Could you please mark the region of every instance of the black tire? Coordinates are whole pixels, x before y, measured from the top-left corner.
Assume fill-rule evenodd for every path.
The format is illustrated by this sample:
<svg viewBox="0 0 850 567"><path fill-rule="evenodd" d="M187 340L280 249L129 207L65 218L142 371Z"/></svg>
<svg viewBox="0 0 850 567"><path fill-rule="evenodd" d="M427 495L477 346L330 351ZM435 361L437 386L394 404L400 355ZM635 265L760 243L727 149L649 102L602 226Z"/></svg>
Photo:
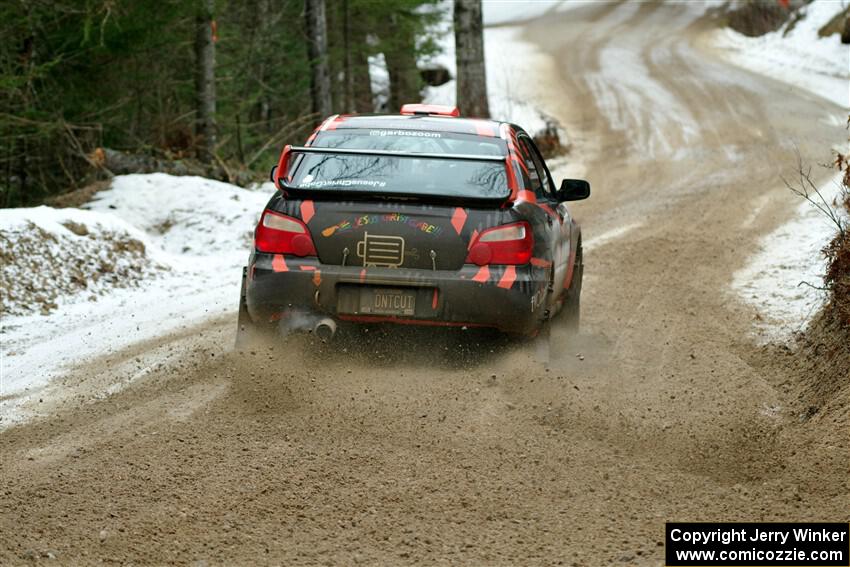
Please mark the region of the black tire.
<svg viewBox="0 0 850 567"><path fill-rule="evenodd" d="M251 318L247 308L246 296L247 282L247 267L243 267L242 279L240 293L235 346L237 350L243 349L254 343L264 335Z"/></svg>
<svg viewBox="0 0 850 567"><path fill-rule="evenodd" d="M575 264L572 280L570 286L567 291L563 309L563 323L566 330L572 334L578 334L580 326L580 320L581 314L580 305L580 301L583 273L583 253L580 241L579 242L576 255Z"/></svg>

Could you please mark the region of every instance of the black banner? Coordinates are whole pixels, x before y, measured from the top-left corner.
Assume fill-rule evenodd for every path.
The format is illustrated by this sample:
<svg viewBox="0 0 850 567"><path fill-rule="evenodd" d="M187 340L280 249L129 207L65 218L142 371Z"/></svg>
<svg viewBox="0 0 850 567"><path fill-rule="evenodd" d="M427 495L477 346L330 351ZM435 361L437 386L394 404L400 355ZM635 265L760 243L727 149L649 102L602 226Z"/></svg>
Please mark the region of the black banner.
<svg viewBox="0 0 850 567"><path fill-rule="evenodd" d="M728 566L745 567L753 566L762 567L772 566L835 567L850 566L850 526L846 523L666 523L666 565L670 567Z"/></svg>

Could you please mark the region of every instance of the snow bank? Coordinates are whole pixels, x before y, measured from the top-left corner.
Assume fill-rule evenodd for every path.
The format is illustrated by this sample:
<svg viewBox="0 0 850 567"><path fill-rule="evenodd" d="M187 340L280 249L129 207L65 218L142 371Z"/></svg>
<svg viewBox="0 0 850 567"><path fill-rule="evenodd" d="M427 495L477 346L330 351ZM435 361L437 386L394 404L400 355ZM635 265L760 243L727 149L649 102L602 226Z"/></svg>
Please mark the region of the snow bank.
<svg viewBox="0 0 850 567"><path fill-rule="evenodd" d="M5 316L38 312L46 314L64 304L82 300L94 301L115 288L135 287L168 267L148 253L149 247L145 234L112 215L71 209L53 209L46 206L28 209L0 209L0 256L3 262L3 269L0 273L0 305Z"/></svg>
<svg viewBox="0 0 850 567"><path fill-rule="evenodd" d="M200 177L177 177L161 173L121 176L114 179L111 190L98 193L88 208L94 211L115 215L142 231L176 268L186 271L192 271L231 267L244 261L251 242L254 225L271 192L256 191Z"/></svg>
<svg viewBox="0 0 850 567"><path fill-rule="evenodd" d="M836 226L810 203L804 201L797 207L793 219L762 238L759 244L759 252L753 256L745 267L734 274L732 288L745 301L757 309L762 318L757 326L764 339L776 341L788 340L793 332L803 330L826 299L825 293L811 286L822 287L825 270L825 260L821 250L836 234ZM828 203L834 203L840 192L840 174L818 189Z"/></svg>
<svg viewBox="0 0 850 567"><path fill-rule="evenodd" d="M3 315L0 378L0 426L19 418L15 409L74 363L186 327L215 314L236 311L242 266L247 261L253 228L272 191L264 185L254 191L202 178L152 174L115 177L112 188L98 194L87 210L40 208L0 210L0 241L3 252L2 281L11 280L25 273L29 279L20 285L46 290L57 283L51 312L45 315L39 303L24 309L24 300L16 300L20 306ZM63 282L86 281L84 291ZM41 267L64 263L69 266L66 271ZM99 274L105 263L113 265L108 277ZM12 242L16 253L6 257L6 242ZM32 246L32 238L41 238L41 245Z"/></svg>
<svg viewBox="0 0 850 567"><path fill-rule="evenodd" d="M846 2L831 0L817 0L802 8L805 16L795 24L789 23L778 30L759 37L748 37L728 28L717 30L711 38L712 44L732 63L809 91L845 108L850 107L850 46L842 45L837 34L822 38L818 36L818 30L846 6Z"/></svg>

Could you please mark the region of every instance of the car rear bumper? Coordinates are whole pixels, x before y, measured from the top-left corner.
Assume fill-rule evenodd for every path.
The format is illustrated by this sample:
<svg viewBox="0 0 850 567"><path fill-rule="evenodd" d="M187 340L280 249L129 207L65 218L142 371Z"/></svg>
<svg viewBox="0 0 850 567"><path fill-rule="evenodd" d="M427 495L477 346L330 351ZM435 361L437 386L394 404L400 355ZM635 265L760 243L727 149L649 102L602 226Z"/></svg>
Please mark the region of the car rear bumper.
<svg viewBox="0 0 850 567"><path fill-rule="evenodd" d="M251 258L247 272L246 303L251 319L258 324L270 324L298 315L317 318L328 317L345 321L442 326L468 326L489 327L512 333L532 334L538 329L544 317L548 270L540 266L488 266L466 265L457 271L396 269L320 264L318 259L256 253ZM403 290L416 297L413 312L405 315L393 315L365 313L358 307L359 290L364 287L381 287Z"/></svg>

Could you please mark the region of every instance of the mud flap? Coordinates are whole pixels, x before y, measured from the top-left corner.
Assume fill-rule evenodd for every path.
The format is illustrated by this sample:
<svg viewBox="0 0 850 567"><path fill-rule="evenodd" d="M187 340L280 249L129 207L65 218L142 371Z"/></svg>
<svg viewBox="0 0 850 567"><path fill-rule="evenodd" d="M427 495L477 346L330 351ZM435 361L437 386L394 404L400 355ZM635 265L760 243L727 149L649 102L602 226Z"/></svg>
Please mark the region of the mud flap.
<svg viewBox="0 0 850 567"><path fill-rule="evenodd" d="M248 346L259 338L260 333L250 316L248 312L246 299L247 281L247 267L243 267L239 303L235 344L236 349L242 349Z"/></svg>
<svg viewBox="0 0 850 567"><path fill-rule="evenodd" d="M562 319L564 327L570 335L578 335L580 326L580 300L583 276L583 255L580 242L577 255L575 273L566 294L566 298L564 302Z"/></svg>
<svg viewBox="0 0 850 567"><path fill-rule="evenodd" d="M534 353L535 360L546 368L549 366L550 361L551 327L551 320L545 320L542 325L537 336L533 339Z"/></svg>

